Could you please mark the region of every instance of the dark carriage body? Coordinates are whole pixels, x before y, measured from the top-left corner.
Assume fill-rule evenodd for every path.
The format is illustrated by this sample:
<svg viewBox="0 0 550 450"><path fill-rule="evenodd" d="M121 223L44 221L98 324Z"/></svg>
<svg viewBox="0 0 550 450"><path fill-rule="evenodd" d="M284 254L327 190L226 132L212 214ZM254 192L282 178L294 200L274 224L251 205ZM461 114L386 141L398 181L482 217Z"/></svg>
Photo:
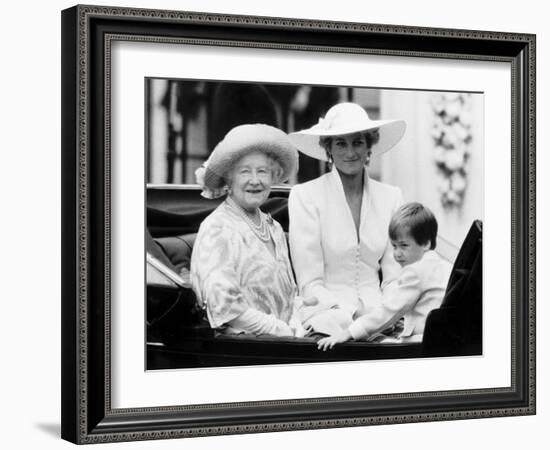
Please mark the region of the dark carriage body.
<svg viewBox="0 0 550 450"><path fill-rule="evenodd" d="M203 199L197 186L181 185L149 185L147 191L147 252L181 276L183 283L169 285L148 279L147 292L147 370L178 368L298 363L474 355L481 355L481 222L474 223L457 257L442 306L429 314L423 343L385 343L352 341L338 346L327 352L318 351L315 337L302 338L240 335L226 335L211 329L188 282L188 272L193 244L201 222L220 202ZM262 208L280 222L284 230L288 231L288 212L287 207L288 187L273 188L270 198Z"/></svg>

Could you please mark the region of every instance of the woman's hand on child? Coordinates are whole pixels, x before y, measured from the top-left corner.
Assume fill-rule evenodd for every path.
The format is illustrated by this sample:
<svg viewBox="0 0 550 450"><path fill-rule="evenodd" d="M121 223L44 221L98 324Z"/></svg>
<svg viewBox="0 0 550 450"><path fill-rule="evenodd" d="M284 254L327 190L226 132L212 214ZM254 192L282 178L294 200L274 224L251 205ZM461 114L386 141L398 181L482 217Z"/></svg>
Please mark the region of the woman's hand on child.
<svg viewBox="0 0 550 450"><path fill-rule="evenodd" d="M307 320L317 313L322 310L322 305L320 305L319 299L314 296L305 298L301 297L298 309L299 316L302 323L306 322Z"/></svg>
<svg viewBox="0 0 550 450"><path fill-rule="evenodd" d="M331 336L320 339L317 343L318 349L324 351L328 349L332 349L336 344L343 343L353 338L348 330L344 330Z"/></svg>
<svg viewBox="0 0 550 450"><path fill-rule="evenodd" d="M316 306L319 302L318 298L314 296L306 298L303 299L303 305L306 306Z"/></svg>

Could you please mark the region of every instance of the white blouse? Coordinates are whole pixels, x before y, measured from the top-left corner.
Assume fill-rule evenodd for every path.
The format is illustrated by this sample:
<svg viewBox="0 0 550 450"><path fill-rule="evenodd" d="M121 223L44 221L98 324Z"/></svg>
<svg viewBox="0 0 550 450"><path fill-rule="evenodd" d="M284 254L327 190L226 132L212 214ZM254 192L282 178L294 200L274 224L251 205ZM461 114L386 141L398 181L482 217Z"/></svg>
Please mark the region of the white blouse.
<svg viewBox="0 0 550 450"><path fill-rule="evenodd" d="M289 196L290 238L290 250L300 294L304 297L318 297L321 309L342 308L353 320L381 304L382 294L379 269L382 273L382 288L398 276L400 268L394 258L388 235L388 227L392 215L403 202L400 189L368 178L366 170L360 217L359 240L353 218L345 196L342 183L337 171L334 167L331 172L309 182L294 186Z"/></svg>

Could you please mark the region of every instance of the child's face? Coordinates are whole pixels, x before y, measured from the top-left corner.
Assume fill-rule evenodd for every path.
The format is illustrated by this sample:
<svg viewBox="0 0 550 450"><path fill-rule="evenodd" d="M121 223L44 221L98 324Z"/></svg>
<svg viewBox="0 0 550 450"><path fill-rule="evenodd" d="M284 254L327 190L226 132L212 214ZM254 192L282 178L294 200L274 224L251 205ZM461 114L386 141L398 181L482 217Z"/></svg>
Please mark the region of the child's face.
<svg viewBox="0 0 550 450"><path fill-rule="evenodd" d="M393 249L393 254L396 261L403 267L418 261L423 257L424 253L430 249L430 244L429 242L423 245L419 245L409 233L407 230L398 230L396 234L396 239L391 241Z"/></svg>

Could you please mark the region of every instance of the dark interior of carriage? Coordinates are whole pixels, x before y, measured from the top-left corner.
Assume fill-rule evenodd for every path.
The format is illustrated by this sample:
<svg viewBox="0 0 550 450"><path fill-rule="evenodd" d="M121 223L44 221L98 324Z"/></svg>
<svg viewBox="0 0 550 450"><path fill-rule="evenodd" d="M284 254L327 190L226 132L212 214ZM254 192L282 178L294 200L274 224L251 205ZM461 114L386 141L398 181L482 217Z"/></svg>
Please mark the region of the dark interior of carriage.
<svg viewBox="0 0 550 450"><path fill-rule="evenodd" d="M193 244L200 223L220 202L200 198L199 189L191 186L162 186L147 188L147 217L146 246L148 254L181 277L174 283L161 283L148 276L147 291L147 370L161 369L250 365L430 357L477 355L482 354L482 227L480 220L473 223L457 255L442 305L428 315L422 343L398 343L350 342L339 345L330 351L322 352L317 349L316 337L298 338L284 338L269 336L225 335L210 328L203 310L197 305L195 296L189 284L188 272ZM268 212L288 231L287 188L274 190L262 209Z"/></svg>

